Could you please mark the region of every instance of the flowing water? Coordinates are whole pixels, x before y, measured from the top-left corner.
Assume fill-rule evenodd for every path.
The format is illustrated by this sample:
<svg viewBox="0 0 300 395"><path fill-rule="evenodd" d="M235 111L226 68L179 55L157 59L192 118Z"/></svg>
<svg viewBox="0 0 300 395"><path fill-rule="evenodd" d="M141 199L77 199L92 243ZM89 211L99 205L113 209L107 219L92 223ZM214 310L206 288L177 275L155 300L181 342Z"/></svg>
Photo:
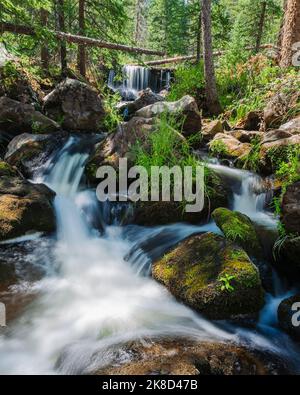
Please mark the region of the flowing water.
<svg viewBox="0 0 300 395"><path fill-rule="evenodd" d="M117 225L108 226L101 217L104 211L99 206L95 195L80 185L88 153L75 150L79 143L76 139L70 139L54 163L50 164L43 181L57 192L55 203L58 229L56 238L48 243L44 238L34 241L35 248L31 254L31 262L44 269L42 279L26 284L27 292L34 291L37 296L26 311L9 327L9 332L0 337L0 373L68 373L89 373L109 364L117 354L120 360L126 360L130 358L122 347L127 341L161 337L180 337L205 341L231 341L242 342L286 355L291 353L289 344L285 343L284 347L258 332L230 326L221 326L208 321L175 300L166 289L148 277L152 261L173 245L192 234L207 231L219 232L213 223L202 226L193 226L181 224L146 229L135 226L122 227Z"/></svg>
<svg viewBox="0 0 300 395"><path fill-rule="evenodd" d="M116 81L116 73L112 70L110 71L108 81L108 86L112 89L119 92L124 100L133 100L138 97L138 92L143 90L149 87L153 92L157 93L164 89L168 89L170 85L171 75L170 71L166 70L155 71L145 67L129 65L125 65L122 70L122 81L120 82Z"/></svg>

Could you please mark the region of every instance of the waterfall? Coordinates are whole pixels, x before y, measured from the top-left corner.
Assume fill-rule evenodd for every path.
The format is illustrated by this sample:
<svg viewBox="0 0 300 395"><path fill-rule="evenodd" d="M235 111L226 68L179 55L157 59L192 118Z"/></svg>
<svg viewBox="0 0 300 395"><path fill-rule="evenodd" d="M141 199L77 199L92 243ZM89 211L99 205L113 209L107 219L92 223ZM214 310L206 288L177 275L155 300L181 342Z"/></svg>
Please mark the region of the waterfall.
<svg viewBox="0 0 300 395"><path fill-rule="evenodd" d="M231 186L233 193L233 198L232 209L245 214L253 220L257 224L272 228L276 228L277 222L273 215L265 209L270 193L265 181L259 176L251 172L213 163L208 163L208 167L215 171L218 174Z"/></svg>
<svg viewBox="0 0 300 395"><path fill-rule="evenodd" d="M158 93L164 89L169 89L170 85L171 77L171 72L168 70L162 70L158 71L143 67L139 66L129 65L125 65L122 70L122 82L115 81L116 75L112 69L109 73L108 82L108 86L115 91L119 92L124 100L134 100L138 96L138 92L147 89L145 88L150 88L153 92Z"/></svg>
<svg viewBox="0 0 300 395"><path fill-rule="evenodd" d="M76 149L81 143L71 138L58 157L57 161L45 177L44 182L57 192L55 203L57 222L57 241L52 251L53 257L49 263L47 250L44 256L38 251L40 264L51 265L54 270L49 270L50 274L32 285L39 295L28 310L13 327L9 337L0 336L0 371L10 373L89 373L110 363L115 348L131 340L160 336L179 337L209 341L232 340L235 336L224 331L196 314L192 310L177 302L165 288L147 276L140 275L134 259L124 259L136 244L137 236L141 233L140 228L131 228L134 234L129 238L119 226L107 226L105 234L101 237L90 230L89 223L89 212L86 207L97 203L96 196L79 189L87 154ZM183 237L195 232L195 228L180 230ZM177 239L181 237L175 227L168 237ZM148 261L146 254L140 254L139 259Z"/></svg>

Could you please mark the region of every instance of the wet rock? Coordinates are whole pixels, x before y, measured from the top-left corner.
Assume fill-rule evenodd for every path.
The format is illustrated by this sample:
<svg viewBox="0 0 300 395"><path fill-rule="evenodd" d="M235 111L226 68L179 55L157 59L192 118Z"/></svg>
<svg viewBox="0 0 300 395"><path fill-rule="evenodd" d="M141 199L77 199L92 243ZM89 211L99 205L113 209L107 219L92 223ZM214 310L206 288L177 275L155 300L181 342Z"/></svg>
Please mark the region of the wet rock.
<svg viewBox="0 0 300 395"><path fill-rule="evenodd" d="M263 291L258 270L250 260L244 250L218 235L210 233L193 236L179 244L175 249L168 253L160 260L154 263L152 269L152 274L155 279L165 285L174 296L199 312L212 319L225 319L238 314L249 314L258 312L263 305ZM230 289L222 289L226 282ZM230 276L230 280L226 281L226 276Z"/></svg>
<svg viewBox="0 0 300 395"><path fill-rule="evenodd" d="M209 221L213 210L218 207L227 207L229 203L230 192L222 181L215 173L211 173L206 180L206 186L209 191L209 196L205 196L204 201L204 207L202 211L191 213L185 211L182 202L176 202L172 200L169 202L162 201L154 202L139 202L134 205L134 214L132 219L133 223L144 226L149 226L162 225L180 222L186 222L194 224L205 223Z"/></svg>
<svg viewBox="0 0 300 395"><path fill-rule="evenodd" d="M268 362L260 355L241 346L228 343L226 344L219 342L194 342L189 339L179 339L173 340L153 340L146 343L133 342L122 349L122 354L127 356L126 360L120 361L119 354L113 359L110 366L102 369L95 374L101 375L168 375L258 375L277 374L287 372L283 362L277 360L274 356L268 355ZM269 365L272 360L272 367Z"/></svg>
<svg viewBox="0 0 300 395"><path fill-rule="evenodd" d="M287 236L289 237L285 238L282 244L277 252L278 256L276 263L281 270L283 272L289 276L293 279L298 278L300 271L300 262L299 258L300 254L300 237Z"/></svg>
<svg viewBox="0 0 300 395"><path fill-rule="evenodd" d="M62 133L56 133L49 135L40 135L24 133L17 136L9 143L5 157L7 163L18 168L24 176L31 177L35 172L38 169L55 153L55 151L62 147L66 140L66 135Z"/></svg>
<svg viewBox="0 0 300 395"><path fill-rule="evenodd" d="M300 340L300 314L295 314L300 311L300 294L298 294L283 300L280 304L278 308L278 318L279 326L285 331L298 340Z"/></svg>
<svg viewBox="0 0 300 395"><path fill-rule="evenodd" d="M151 118L156 117L164 113L168 113L175 116L178 116L179 119L185 118L182 130L184 135L190 135L199 132L201 129L201 116L196 102L194 98L190 96L184 96L183 98L175 102L159 102L149 106L143 108L136 112L137 117L147 118Z"/></svg>
<svg viewBox="0 0 300 395"><path fill-rule="evenodd" d="M248 131L259 131L260 129L261 124L263 116L263 113L259 111L252 111L247 114L245 118L240 121L236 126L236 128Z"/></svg>
<svg viewBox="0 0 300 395"><path fill-rule="evenodd" d="M282 209L281 220L284 225L287 232L289 233L296 234L300 235L300 181L288 186L282 200Z"/></svg>
<svg viewBox="0 0 300 395"><path fill-rule="evenodd" d="M231 135L227 133L218 133L214 138L208 145L209 148L212 153L225 158L236 159L240 157L249 153L251 149L251 145L247 143L242 143L237 139Z"/></svg>
<svg viewBox="0 0 300 395"><path fill-rule="evenodd" d="M202 137L204 142L208 142L214 138L218 133L223 133L224 130L222 122L218 120L214 120L209 123L204 125L202 130L201 133Z"/></svg>
<svg viewBox="0 0 300 395"><path fill-rule="evenodd" d="M97 92L88 85L77 80L68 78L62 82L50 93L44 98L44 108L46 115L62 124L63 128L69 131L94 132L100 131L105 114L102 102Z"/></svg>
<svg viewBox="0 0 300 395"><path fill-rule="evenodd" d="M44 232L52 232L55 228L55 217L53 205L52 205L55 193L43 184L32 184L25 180L15 177L6 177L0 177L0 240L4 240L21 236L29 232L37 231Z"/></svg>
<svg viewBox="0 0 300 395"><path fill-rule="evenodd" d="M128 120L130 118L139 110L147 106L154 104L154 103L163 101L166 99L162 96L154 93L149 88L139 92L138 98L132 102L121 103L118 107L119 111L124 115L124 118Z"/></svg>
<svg viewBox="0 0 300 395"><path fill-rule="evenodd" d="M215 221L217 225L222 231L227 239L234 242L242 247L249 255L257 258L262 256L262 249L254 226L250 218L244 214L236 211L232 211L226 208L218 208L212 213L212 217Z"/></svg>
<svg viewBox="0 0 300 395"><path fill-rule="evenodd" d="M33 106L29 104L24 104L18 101L16 101L4 96L0 98L0 128L6 132L15 135L23 133L24 131L38 133L51 133L59 130L60 128L58 124L44 115L40 112L35 110Z"/></svg>

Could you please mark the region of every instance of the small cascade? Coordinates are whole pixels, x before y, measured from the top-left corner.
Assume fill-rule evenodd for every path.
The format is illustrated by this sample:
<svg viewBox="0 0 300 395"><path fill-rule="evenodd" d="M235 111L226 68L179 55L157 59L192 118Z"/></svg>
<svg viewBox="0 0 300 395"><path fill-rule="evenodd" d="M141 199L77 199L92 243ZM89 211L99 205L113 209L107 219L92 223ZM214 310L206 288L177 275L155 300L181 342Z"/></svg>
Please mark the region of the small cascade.
<svg viewBox="0 0 300 395"><path fill-rule="evenodd" d="M220 175L232 189L233 195L232 209L245 214L258 224L266 227L275 228L277 222L273 215L266 210L266 206L272 195L271 191L265 181L259 176L251 172L230 167L214 163L208 163L209 168L213 169L216 173Z"/></svg>
<svg viewBox="0 0 300 395"><path fill-rule="evenodd" d="M122 82L116 81L116 74L112 69L109 73L108 82L108 86L115 91L119 92L124 100L134 100L138 96L138 92L147 89L145 88L150 88L153 92L158 93L162 90L170 87L171 76L171 72L168 70L155 70L139 66L129 65L125 65L122 70Z"/></svg>

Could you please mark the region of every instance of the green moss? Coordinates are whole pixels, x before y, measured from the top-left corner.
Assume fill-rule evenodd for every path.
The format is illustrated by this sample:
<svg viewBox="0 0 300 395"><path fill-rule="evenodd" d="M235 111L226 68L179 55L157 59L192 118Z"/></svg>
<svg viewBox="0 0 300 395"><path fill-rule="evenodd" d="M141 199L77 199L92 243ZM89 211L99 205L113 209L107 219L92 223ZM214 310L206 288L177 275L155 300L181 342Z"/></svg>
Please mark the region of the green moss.
<svg viewBox="0 0 300 395"><path fill-rule="evenodd" d="M14 176L16 175L16 171L7 163L3 161L0 161L0 176Z"/></svg>
<svg viewBox="0 0 300 395"><path fill-rule="evenodd" d="M235 314L251 313L259 310L263 303L263 294L258 270L250 260L245 251L231 243L226 241L223 237L210 233L193 236L178 245L174 250L167 254L159 261L154 263L152 271L154 278L165 285L176 297L182 300L187 304L212 318L225 318ZM224 293L220 279L230 275L234 292Z"/></svg>
<svg viewBox="0 0 300 395"><path fill-rule="evenodd" d="M215 221L217 225L222 231L227 239L241 246L251 255L257 256L261 254L261 248L260 244L258 240L257 234L253 224L249 218L245 215L241 213L232 211L228 209L224 208L217 208L212 214L212 216Z"/></svg>

